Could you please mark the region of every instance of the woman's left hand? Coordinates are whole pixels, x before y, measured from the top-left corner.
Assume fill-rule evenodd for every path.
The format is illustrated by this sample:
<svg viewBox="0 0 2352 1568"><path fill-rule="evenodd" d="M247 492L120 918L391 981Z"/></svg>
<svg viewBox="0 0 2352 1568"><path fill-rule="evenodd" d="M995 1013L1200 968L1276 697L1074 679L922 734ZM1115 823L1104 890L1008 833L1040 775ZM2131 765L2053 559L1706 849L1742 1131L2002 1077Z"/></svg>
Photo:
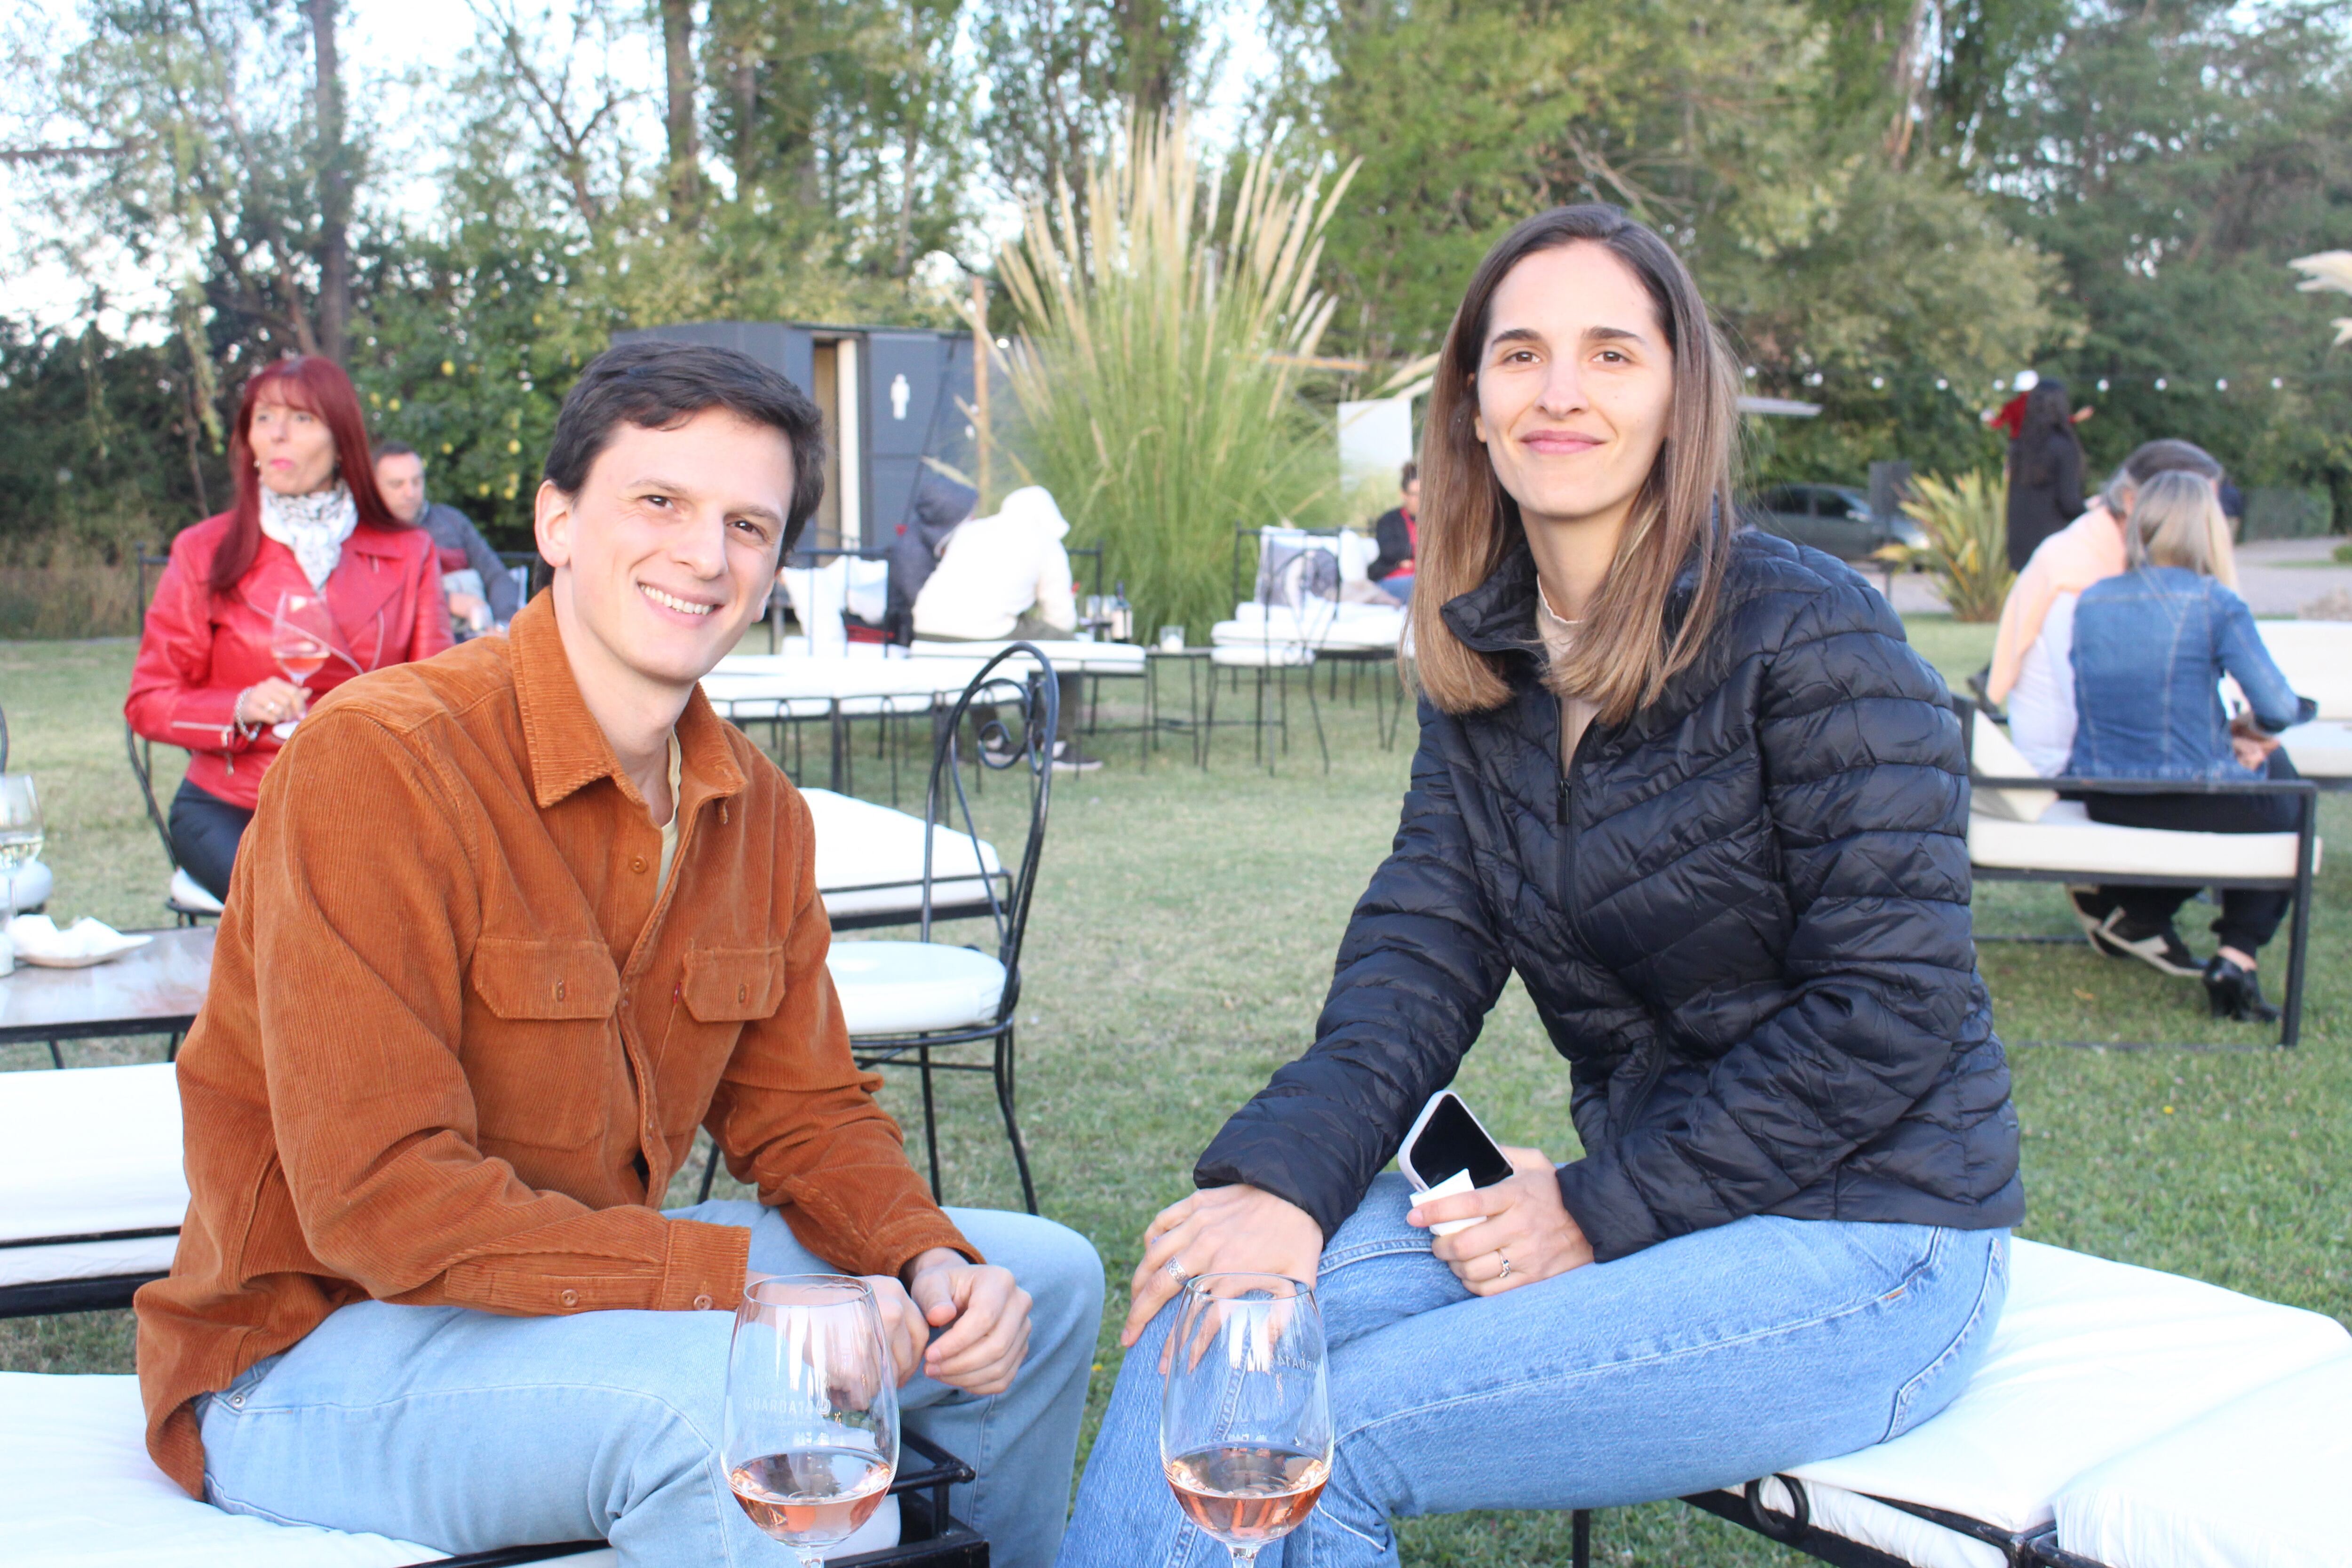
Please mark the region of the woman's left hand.
<svg viewBox="0 0 2352 1568"><path fill-rule="evenodd" d="M1517 1173L1493 1186L1418 1204L1407 1214L1408 1223L1424 1227L1450 1220L1481 1217L1482 1223L1433 1240L1433 1251L1475 1295L1488 1296L1550 1278L1594 1261L1593 1249L1562 1203L1553 1164L1540 1150L1506 1146L1502 1151Z"/></svg>

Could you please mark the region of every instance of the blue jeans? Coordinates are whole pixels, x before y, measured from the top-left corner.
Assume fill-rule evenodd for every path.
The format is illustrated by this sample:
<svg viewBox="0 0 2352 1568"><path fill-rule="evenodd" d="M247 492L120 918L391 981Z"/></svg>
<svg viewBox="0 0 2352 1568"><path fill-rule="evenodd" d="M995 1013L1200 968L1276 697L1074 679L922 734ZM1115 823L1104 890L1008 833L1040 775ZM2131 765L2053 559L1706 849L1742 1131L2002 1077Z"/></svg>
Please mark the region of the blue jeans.
<svg viewBox="0 0 2352 1568"><path fill-rule="evenodd" d="M1733 1484L1886 1440L1938 1413L1962 1388L1982 1357L2006 1294L2007 1232L1751 1217L1487 1299L1474 1298L1430 1252L1430 1236L1404 1224L1410 1191L1394 1174L1381 1176L1323 1251L1317 1291L1328 1335L1336 1449L1331 1479L1306 1526L1259 1557L1263 1568L1349 1568L1398 1562L1391 1518L1481 1509L1551 1510L1622 1506ZM1088 1462L1059 1562L1066 1568L1220 1568L1227 1552L1181 1517L1162 1479L1158 1453L1159 1362L1172 1305L1129 1352Z"/></svg>
<svg viewBox="0 0 2352 1568"><path fill-rule="evenodd" d="M626 1568L780 1568L791 1553L751 1526L733 1499L717 1451L733 1314L722 1311L596 1311L560 1317L502 1317L470 1310L365 1301L340 1309L293 1347L199 1403L208 1500L233 1512L392 1536L457 1554L520 1544L607 1538ZM950 1208L948 1215L990 1261L1008 1268L1034 1300L1029 1356L1009 1389L993 1396L971 1396L919 1375L900 1391L907 1426L971 1464L980 1479L955 1489L950 1507L991 1540L992 1561L1007 1568L1042 1568L1052 1561L1061 1532L1102 1303L1102 1268L1090 1243L1064 1226L1026 1215ZM834 1271L798 1244L777 1213L749 1201L712 1201L678 1215L751 1229L751 1269L768 1274Z"/></svg>

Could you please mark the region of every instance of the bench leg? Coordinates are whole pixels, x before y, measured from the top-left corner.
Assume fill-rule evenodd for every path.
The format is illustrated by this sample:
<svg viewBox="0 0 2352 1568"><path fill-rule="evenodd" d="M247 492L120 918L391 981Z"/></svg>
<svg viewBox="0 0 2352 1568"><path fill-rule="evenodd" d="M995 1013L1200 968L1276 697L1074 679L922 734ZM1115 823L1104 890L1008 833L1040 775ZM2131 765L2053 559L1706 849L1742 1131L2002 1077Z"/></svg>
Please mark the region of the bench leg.
<svg viewBox="0 0 2352 1568"><path fill-rule="evenodd" d="M1591 1568L1591 1510L1580 1509L1573 1511L1571 1516L1572 1536L1572 1568Z"/></svg>

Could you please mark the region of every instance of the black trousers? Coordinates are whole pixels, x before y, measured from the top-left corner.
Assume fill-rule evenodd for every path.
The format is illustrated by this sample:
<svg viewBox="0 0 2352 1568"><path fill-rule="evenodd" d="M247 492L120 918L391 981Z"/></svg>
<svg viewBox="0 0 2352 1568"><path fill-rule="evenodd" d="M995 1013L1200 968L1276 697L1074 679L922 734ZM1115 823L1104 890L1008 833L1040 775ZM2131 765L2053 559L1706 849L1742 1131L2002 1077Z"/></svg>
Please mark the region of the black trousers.
<svg viewBox="0 0 2352 1568"><path fill-rule="evenodd" d="M170 805L168 828L181 868L215 897L225 900L241 837L252 819L253 812L222 800L184 779Z"/></svg>
<svg viewBox="0 0 2352 1568"><path fill-rule="evenodd" d="M2095 821L2126 826L2223 833L2289 833L2296 830L2298 809L2295 799L2284 795L2085 795L2084 807ZM2292 895L2286 891L2253 889L2221 889L2221 913L2210 927L2221 943L2251 955L2273 936L2292 905ZM2193 887L2103 886L2100 894L2140 927L2165 924L2199 890ZM2269 757L2268 777L2276 780L2299 778L2283 748Z"/></svg>

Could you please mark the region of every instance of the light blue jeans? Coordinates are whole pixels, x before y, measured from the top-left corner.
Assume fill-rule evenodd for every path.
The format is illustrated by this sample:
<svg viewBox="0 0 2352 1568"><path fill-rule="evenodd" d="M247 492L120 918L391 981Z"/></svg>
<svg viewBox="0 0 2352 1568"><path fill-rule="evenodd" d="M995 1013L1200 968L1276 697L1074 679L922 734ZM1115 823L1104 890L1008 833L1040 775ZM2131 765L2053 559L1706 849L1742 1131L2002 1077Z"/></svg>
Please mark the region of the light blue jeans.
<svg viewBox="0 0 2352 1568"><path fill-rule="evenodd" d="M1430 1235L1404 1224L1410 1191L1394 1174L1381 1177L1323 1251L1317 1291L1329 1342L1336 1449L1331 1480L1306 1526L1258 1558L1263 1568L1360 1568L1398 1563L1391 1518L1481 1509L1559 1510L1630 1505L1737 1483L1884 1441L1936 1415L1960 1391L1982 1356L2006 1295L2007 1232L1752 1217L1487 1299L1474 1298L1430 1252ZM1227 1552L1181 1517L1162 1478L1158 1449L1160 1349L1175 1311L1171 1304L1128 1354L1087 1466L1059 1563L1066 1568L1222 1568Z"/></svg>
<svg viewBox="0 0 2352 1568"><path fill-rule="evenodd" d="M341 1308L285 1353L257 1364L200 1408L208 1500L233 1512L386 1535L458 1554L520 1544L607 1538L629 1568L784 1568L792 1554L752 1527L733 1500L717 1451L733 1314L720 1311L599 1311L556 1317L502 1317L469 1310L363 1302ZM1029 1356L1008 1390L976 1397L919 1376L900 1391L907 1426L968 1461L980 1479L953 1491L951 1509L986 1536L1002 1568L1045 1568L1061 1536L1102 1300L1102 1267L1090 1243L1071 1230L1029 1215L950 1208L949 1216L990 1261L1008 1268L1034 1300ZM676 1214L751 1229L750 1268L765 1275L835 1271L798 1244L777 1213L751 1201L714 1201Z"/></svg>

